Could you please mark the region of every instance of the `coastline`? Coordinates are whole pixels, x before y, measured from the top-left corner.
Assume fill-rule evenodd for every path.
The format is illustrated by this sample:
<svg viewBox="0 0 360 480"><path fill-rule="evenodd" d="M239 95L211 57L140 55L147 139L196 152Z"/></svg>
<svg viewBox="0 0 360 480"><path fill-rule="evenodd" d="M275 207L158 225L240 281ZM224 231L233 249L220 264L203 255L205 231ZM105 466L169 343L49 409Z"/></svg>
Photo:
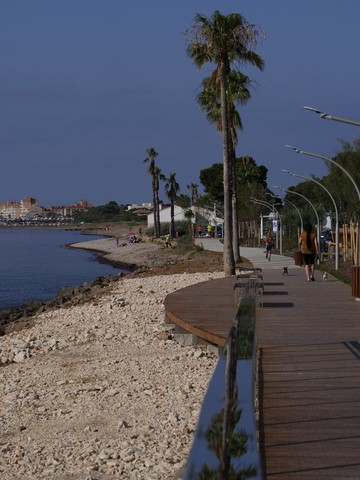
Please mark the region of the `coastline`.
<svg viewBox="0 0 360 480"><path fill-rule="evenodd" d="M144 242L134 244L125 242L127 229L118 227L109 232L109 228L99 227L85 231L90 235L99 235L101 238L64 245L64 248L79 249L96 252L95 260L100 263L106 263L122 270L121 272L117 272L103 276L97 276L83 284L79 284L72 287L63 287L51 297L46 299L30 300L16 306L9 308L0 311L0 337L10 331L28 326L37 314L52 308L58 308L65 304L69 307L74 304L90 301L93 295L99 295L99 285L103 288L124 275L131 275L135 273L150 273L152 269L157 269L169 265L173 265L181 260L182 256L164 248L162 244L156 243L147 238ZM116 238L121 238L122 247L117 248ZM113 237L114 232L119 235ZM104 235L104 230L108 235Z"/></svg>
<svg viewBox="0 0 360 480"><path fill-rule="evenodd" d="M85 284L84 291L90 290L90 295L78 303L61 303L28 319L25 328L11 331L0 339L0 366L0 388L2 427L0 434L3 455L0 470L2 480L11 480L16 476L37 480L45 478L82 480L85 475L100 479L110 478L167 480L179 474L186 462L204 395L217 361L216 357L201 346L183 346L175 342L164 321L164 299L170 293L196 283L223 277L222 256L204 251L184 256L151 241L116 248L116 238L103 238L74 244L69 247L97 251L101 257L135 266L133 274L112 278L110 283L98 285L96 295ZM196 273L189 273L193 262Z"/></svg>
<svg viewBox="0 0 360 480"><path fill-rule="evenodd" d="M67 245L68 248L81 249L98 252L98 261L103 261L118 267L127 269L132 272L136 270L143 269L147 270L163 266L167 264L173 264L181 259L183 255L180 255L171 250L166 249L163 245L147 239L139 243L132 243L124 242L126 246L117 247L116 242L116 238L110 236L109 238L80 242L73 244Z"/></svg>
<svg viewBox="0 0 360 480"><path fill-rule="evenodd" d="M0 337L0 361L7 359L6 368L0 368L0 396L2 400L2 426L0 437L3 455L0 470L3 480L11 480L16 476L25 476L30 480L48 478L81 480L85 475L94 475L98 478L155 479L167 480L179 472L186 462L203 397L217 358L199 347L184 347L175 342L165 328L163 303L167 294L192 284L223 276L222 272L140 277L126 276L113 283L106 293L86 304L60 308L37 315L29 328Z"/></svg>

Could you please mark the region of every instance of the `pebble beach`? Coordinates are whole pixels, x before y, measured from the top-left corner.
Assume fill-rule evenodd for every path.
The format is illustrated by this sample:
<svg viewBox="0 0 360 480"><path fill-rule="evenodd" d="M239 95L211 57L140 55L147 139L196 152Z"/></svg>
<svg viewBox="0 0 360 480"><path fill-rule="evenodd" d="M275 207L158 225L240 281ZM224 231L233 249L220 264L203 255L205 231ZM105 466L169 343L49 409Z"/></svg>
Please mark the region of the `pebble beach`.
<svg viewBox="0 0 360 480"><path fill-rule="evenodd" d="M182 346L172 340L164 325L164 299L169 293L192 284L223 276L223 272L214 272L140 277L123 277L112 286L111 290L92 302L74 307L57 309L37 315L32 326L0 337L0 476L2 480L22 478L29 480L82 480L139 479L154 480L180 478L190 449L202 401L217 360L214 355L199 347ZM150 243L129 245L115 250L113 238L80 243L77 248L89 248L116 256L111 260L149 268L160 261L154 251L160 247Z"/></svg>

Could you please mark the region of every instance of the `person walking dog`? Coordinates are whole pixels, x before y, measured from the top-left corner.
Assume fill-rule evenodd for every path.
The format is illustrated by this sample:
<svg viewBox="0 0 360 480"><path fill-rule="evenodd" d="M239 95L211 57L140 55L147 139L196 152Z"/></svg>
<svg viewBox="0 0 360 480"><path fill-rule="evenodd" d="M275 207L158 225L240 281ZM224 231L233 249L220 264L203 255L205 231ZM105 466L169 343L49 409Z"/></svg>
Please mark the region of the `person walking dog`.
<svg viewBox="0 0 360 480"><path fill-rule="evenodd" d="M312 230L312 225L307 223L304 227L304 230L301 234L299 238L299 244L303 259L303 263L307 282L315 281L314 273L315 269L315 256L319 254L319 247L316 235Z"/></svg>
<svg viewBox="0 0 360 480"><path fill-rule="evenodd" d="M269 230L266 234L265 240L266 254L266 258L269 262L271 259L271 255L274 242L273 238L270 233Z"/></svg>

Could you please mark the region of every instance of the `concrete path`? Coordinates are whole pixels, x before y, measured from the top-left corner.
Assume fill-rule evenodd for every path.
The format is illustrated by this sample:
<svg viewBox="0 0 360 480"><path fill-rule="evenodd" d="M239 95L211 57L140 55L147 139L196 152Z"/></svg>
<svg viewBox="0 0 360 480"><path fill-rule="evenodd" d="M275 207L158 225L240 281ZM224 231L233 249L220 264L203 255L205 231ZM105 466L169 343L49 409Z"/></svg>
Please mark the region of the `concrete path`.
<svg viewBox="0 0 360 480"><path fill-rule="evenodd" d="M289 271L291 268L298 269L302 267L295 266L293 257L271 254L271 261L267 261L264 248L250 247L240 247L240 255L253 263L254 267L265 269L283 269L284 266L287 266ZM196 245L203 244L205 250L223 252L223 245L217 238L196 238Z"/></svg>

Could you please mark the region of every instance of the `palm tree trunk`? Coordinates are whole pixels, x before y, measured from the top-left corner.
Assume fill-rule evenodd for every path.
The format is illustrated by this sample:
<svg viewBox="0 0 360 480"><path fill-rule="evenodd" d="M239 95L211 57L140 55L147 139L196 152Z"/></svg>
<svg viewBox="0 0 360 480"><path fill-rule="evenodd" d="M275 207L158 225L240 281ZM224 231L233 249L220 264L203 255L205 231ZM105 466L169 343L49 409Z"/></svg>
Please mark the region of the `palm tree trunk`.
<svg viewBox="0 0 360 480"><path fill-rule="evenodd" d="M220 68L221 79L220 83L221 105L222 136L223 140L223 169L224 203L224 271L226 278L235 274L235 265L232 244L232 202L231 171L229 157L229 132L227 114L226 76L225 67L223 63Z"/></svg>
<svg viewBox="0 0 360 480"><path fill-rule="evenodd" d="M153 178L152 186L153 194L153 207L154 225L154 232L153 236L156 238L158 238L158 232L157 217L156 210L157 212L156 201L156 182L154 176Z"/></svg>
<svg viewBox="0 0 360 480"><path fill-rule="evenodd" d="M161 234L161 230L160 215L160 207L159 192L159 188L157 188L156 193L156 214L157 232L157 238L160 238Z"/></svg>
<svg viewBox="0 0 360 480"><path fill-rule="evenodd" d="M232 245L233 249L234 261L235 265L241 261L240 254L239 243L239 232L238 209L238 197L237 192L236 169L236 157L234 148L232 146L231 157L231 168L232 198Z"/></svg>
<svg viewBox="0 0 360 480"><path fill-rule="evenodd" d="M174 238L175 236L175 231L174 210L174 201L171 201L171 219L170 234L171 238Z"/></svg>
<svg viewBox="0 0 360 480"><path fill-rule="evenodd" d="M233 192L232 199L232 218L233 222L232 237L233 249L234 261L235 265L241 262L240 252L239 243L240 245L239 239L238 216L238 207L237 194Z"/></svg>

